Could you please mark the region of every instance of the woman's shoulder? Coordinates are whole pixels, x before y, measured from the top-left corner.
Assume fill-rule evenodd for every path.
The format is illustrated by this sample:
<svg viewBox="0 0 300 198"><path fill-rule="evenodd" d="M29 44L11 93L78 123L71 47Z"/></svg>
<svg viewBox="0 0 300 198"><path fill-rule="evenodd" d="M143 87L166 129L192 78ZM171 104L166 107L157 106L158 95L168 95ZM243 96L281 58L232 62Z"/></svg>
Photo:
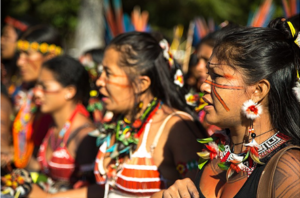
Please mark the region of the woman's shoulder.
<svg viewBox="0 0 300 198"><path fill-rule="evenodd" d="M180 111L180 110L169 107L165 105L163 105L161 109L161 111L165 120L168 120L168 123L174 123L176 122L185 120L186 121L193 121L194 119L192 115L191 114L184 111Z"/></svg>
<svg viewBox="0 0 300 198"><path fill-rule="evenodd" d="M291 174L294 175L298 175L300 178L300 146L299 149L290 149L285 152L280 158L277 165L275 175L276 177L276 173L284 173L286 174L283 174L287 176ZM290 174L286 173L289 172ZM299 184L300 186L300 183Z"/></svg>
<svg viewBox="0 0 300 198"><path fill-rule="evenodd" d="M284 153L279 160L276 168L274 177L273 182L273 187L275 195L275 197L299 197L300 195L300 190L299 192L300 184L300 149L290 149Z"/></svg>
<svg viewBox="0 0 300 198"><path fill-rule="evenodd" d="M177 142L184 139L192 139L193 141L199 138L203 138L203 132L202 132L200 127L195 123L198 121L194 120L194 119L192 115L186 112L181 111L174 109L169 108L163 112L165 113L164 120L160 127L163 131L168 136L169 142L174 142L172 141L173 139L176 143Z"/></svg>
<svg viewBox="0 0 300 198"><path fill-rule="evenodd" d="M74 126L72 128L72 134L71 132L70 137L73 136L75 141L76 142L78 143L86 136L91 132L95 130L96 128L92 121L89 118L85 117L79 117L79 118L74 120Z"/></svg>

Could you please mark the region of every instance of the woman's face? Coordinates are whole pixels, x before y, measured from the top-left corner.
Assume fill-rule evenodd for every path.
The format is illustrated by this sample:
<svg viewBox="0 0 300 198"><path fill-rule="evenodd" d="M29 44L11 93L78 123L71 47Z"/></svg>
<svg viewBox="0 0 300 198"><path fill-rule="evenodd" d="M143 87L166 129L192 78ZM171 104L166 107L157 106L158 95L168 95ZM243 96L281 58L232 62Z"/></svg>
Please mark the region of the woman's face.
<svg viewBox="0 0 300 198"><path fill-rule="evenodd" d="M218 126L222 128L229 128L241 125L243 121L241 113L241 108L244 102L250 99L250 88L244 83L242 75L239 71L233 68L227 64L219 62L216 57L212 56L211 60L208 63L208 76L204 83L202 84L201 89L205 94L203 98L209 105L204 107L206 114L205 118L208 123Z"/></svg>
<svg viewBox="0 0 300 198"><path fill-rule="evenodd" d="M68 97L68 93L66 88L62 87L62 85L54 78L53 73L53 72L46 68L42 68L35 87L34 91L35 101L37 105L40 105L40 108L41 112L46 113L51 113L63 108L69 98Z"/></svg>
<svg viewBox="0 0 300 198"><path fill-rule="evenodd" d="M103 71L100 77L97 79L96 84L99 88L100 86L99 92L103 95L102 100L104 102L106 109L114 112L115 113L122 113L127 114L134 106L134 94L132 86L123 68L118 65L118 61L119 59L120 53L111 47L105 51L103 61Z"/></svg>
<svg viewBox="0 0 300 198"><path fill-rule="evenodd" d="M37 80L40 73L41 66L44 61L46 60L46 56L43 56L42 53L39 52L32 49L27 50L29 51L21 51L17 63L18 68L19 66L21 76L23 81L26 82L30 82L35 81Z"/></svg>
<svg viewBox="0 0 300 198"><path fill-rule="evenodd" d="M13 58L13 57L15 53L17 44L17 40L18 36L17 33L14 28L10 25L5 25L2 31L1 40L1 55L2 59L9 59Z"/></svg>
<svg viewBox="0 0 300 198"><path fill-rule="evenodd" d="M206 44L202 44L199 48L198 52L197 53L198 62L196 66L193 68L193 72L195 76L198 80L198 86L200 87L202 83L206 80L207 76L207 70L206 66L209 59L212 54L213 48L210 46Z"/></svg>

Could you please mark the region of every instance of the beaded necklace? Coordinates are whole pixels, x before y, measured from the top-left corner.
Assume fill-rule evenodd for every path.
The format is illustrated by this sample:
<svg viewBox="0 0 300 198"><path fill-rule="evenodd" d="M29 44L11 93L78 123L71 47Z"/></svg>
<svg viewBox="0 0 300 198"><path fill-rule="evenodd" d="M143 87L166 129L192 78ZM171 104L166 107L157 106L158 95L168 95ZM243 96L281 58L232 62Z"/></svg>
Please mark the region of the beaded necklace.
<svg viewBox="0 0 300 198"><path fill-rule="evenodd" d="M224 131L218 131L211 137L198 140L198 142L204 144L206 148L201 152L196 153L200 156L198 167L200 170L210 160L218 157L221 161L218 165L220 169L227 171L226 176L227 180L235 173L233 172L239 173L241 170L247 173L249 177L258 164L263 165L265 160L263 158L267 157L271 152L276 151L282 147L290 138L279 131L258 146L254 139L248 144L243 144L247 147L242 153L238 154L232 153L230 149L229 138Z"/></svg>
<svg viewBox="0 0 300 198"><path fill-rule="evenodd" d="M58 147L63 147L65 144L65 135L67 132L70 133L69 129L70 129L72 123L77 113L80 113L87 117L88 116L88 112L86 111L84 106L81 104L77 104L76 108L75 109L72 113L70 117L66 122L63 127L60 131L56 140L55 141L55 137L54 133L51 134L50 145L51 143L51 148L54 152ZM53 130L53 129L54 128L50 129Z"/></svg>
<svg viewBox="0 0 300 198"><path fill-rule="evenodd" d="M28 93L24 103L17 115L13 124L13 128L14 150L15 150L14 157L15 165L20 168L22 168L26 166L31 155L33 150L33 142L31 138L32 134L32 130L33 118L35 112L36 112L37 108L33 101L32 102L33 94L33 90L31 89Z"/></svg>
<svg viewBox="0 0 300 198"><path fill-rule="evenodd" d="M101 133L93 132L89 134L93 136L98 135L97 142L98 146L107 141L108 147L106 152L111 153L110 157L113 159L119 160L119 157L123 158L123 155L130 155L136 148L139 141L140 136L144 130L145 126L154 115L161 106L161 102L155 97L147 106L145 110L142 115L131 124L123 115L119 115L117 122L112 124L103 124L99 131ZM113 145L109 147L110 140L113 133L115 136L116 141Z"/></svg>

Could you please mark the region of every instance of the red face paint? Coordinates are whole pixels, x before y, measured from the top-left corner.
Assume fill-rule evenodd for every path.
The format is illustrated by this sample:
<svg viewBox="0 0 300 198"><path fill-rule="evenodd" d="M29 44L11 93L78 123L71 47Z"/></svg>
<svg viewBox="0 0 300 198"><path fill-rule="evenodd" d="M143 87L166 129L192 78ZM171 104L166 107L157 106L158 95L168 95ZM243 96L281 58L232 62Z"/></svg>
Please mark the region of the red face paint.
<svg viewBox="0 0 300 198"><path fill-rule="evenodd" d="M104 83L113 85L118 86L124 88L128 88L132 86L130 85L125 85L118 83L110 81L106 79L103 80L106 82Z"/></svg>
<svg viewBox="0 0 300 198"><path fill-rule="evenodd" d="M224 74L223 77L229 80L235 79L234 78L232 75L228 74Z"/></svg>
<svg viewBox="0 0 300 198"><path fill-rule="evenodd" d="M219 88L226 89L240 90L243 89L243 86L238 86L224 85L212 82L213 81L205 80L205 84L206 83Z"/></svg>
<svg viewBox="0 0 300 198"><path fill-rule="evenodd" d="M230 111L230 110L224 101L221 97L217 92L215 88L216 87L223 89L227 89L240 90L244 88L242 86L238 86L224 85L212 82L213 81L205 80L205 83L212 85L212 89L214 94L215 94L217 98L225 109L226 111Z"/></svg>

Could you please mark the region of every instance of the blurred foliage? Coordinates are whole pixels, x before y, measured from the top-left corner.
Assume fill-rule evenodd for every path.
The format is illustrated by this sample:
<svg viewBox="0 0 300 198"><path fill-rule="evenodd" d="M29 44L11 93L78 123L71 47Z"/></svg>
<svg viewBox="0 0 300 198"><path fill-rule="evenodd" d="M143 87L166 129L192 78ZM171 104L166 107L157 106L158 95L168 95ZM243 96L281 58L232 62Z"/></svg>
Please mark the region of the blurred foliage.
<svg viewBox="0 0 300 198"><path fill-rule="evenodd" d="M132 9L137 5L141 7L142 10L147 10L150 14L149 19L149 23L154 30L158 30L168 37L172 37L173 27L179 24L184 25L186 31L190 21L197 16L201 16L214 19L215 23L218 24L226 20L243 25L246 25L248 17L250 12L254 12L257 7L262 4L263 0L154 0L122 0L124 13L131 14ZM80 7L80 0L1 0L1 12L2 18L7 15L19 15L26 14L35 18L44 23L49 23L58 28L65 38L72 35L76 27L78 11ZM276 6L276 11L274 17L282 16L283 14L281 0L273 0Z"/></svg>
<svg viewBox="0 0 300 198"><path fill-rule="evenodd" d="M77 17L78 11L80 7L80 0L1 0L1 18L3 19L6 15L19 16L26 15L33 18L38 21L36 22L51 24L59 30L64 38L66 38L73 34L77 23Z"/></svg>

